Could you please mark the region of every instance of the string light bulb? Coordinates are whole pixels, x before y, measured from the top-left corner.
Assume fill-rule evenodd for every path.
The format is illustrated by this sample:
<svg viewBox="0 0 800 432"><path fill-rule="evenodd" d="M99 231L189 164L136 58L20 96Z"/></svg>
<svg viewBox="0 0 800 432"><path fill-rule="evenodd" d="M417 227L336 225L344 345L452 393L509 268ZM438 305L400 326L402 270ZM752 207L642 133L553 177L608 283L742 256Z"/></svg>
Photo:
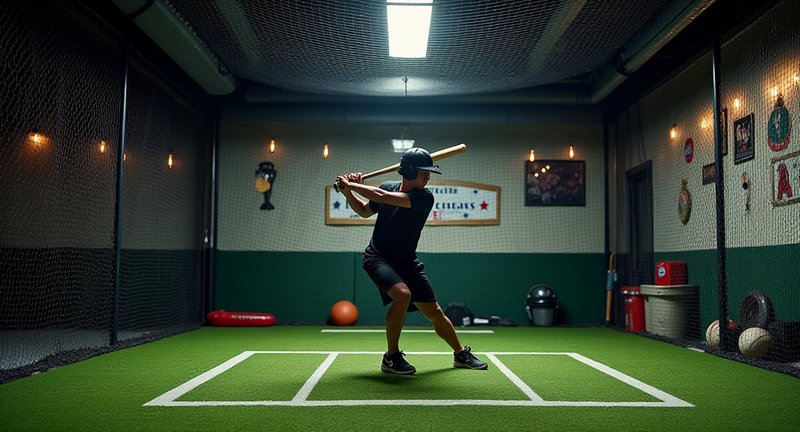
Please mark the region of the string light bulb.
<svg viewBox="0 0 800 432"><path fill-rule="evenodd" d="M534 162L535 160L535 153L534 149L531 149L530 152L529 156L529 160L530 162Z"/></svg>
<svg viewBox="0 0 800 432"><path fill-rule="evenodd" d="M99 146L99 150L101 154L105 154L107 144L105 140L101 140Z"/></svg>
<svg viewBox="0 0 800 432"><path fill-rule="evenodd" d="M27 138L30 143L37 147L39 147L47 143L48 138L37 129L32 129L29 134Z"/></svg>
<svg viewBox="0 0 800 432"><path fill-rule="evenodd" d="M735 98L734 101L734 108L738 109L739 108L741 107L741 100L739 98Z"/></svg>
<svg viewBox="0 0 800 432"><path fill-rule="evenodd" d="M274 153L276 148L276 142L274 138L270 139L269 150L270 153Z"/></svg>
<svg viewBox="0 0 800 432"><path fill-rule="evenodd" d="M770 91L771 96L774 97L778 96L778 87L776 86L774 86Z"/></svg>
<svg viewBox="0 0 800 432"><path fill-rule="evenodd" d="M329 147L327 143L323 145L323 159L327 159L329 156Z"/></svg>
<svg viewBox="0 0 800 432"><path fill-rule="evenodd" d="M169 151L167 165L169 169L172 169L173 167L173 151L171 150Z"/></svg>
<svg viewBox="0 0 800 432"><path fill-rule="evenodd" d="M571 144L569 147L569 159L572 160L573 160L575 155L574 152L574 148Z"/></svg>
<svg viewBox="0 0 800 432"><path fill-rule="evenodd" d="M677 124L673 124L672 128L670 130L670 137L673 141L674 140L677 138Z"/></svg>

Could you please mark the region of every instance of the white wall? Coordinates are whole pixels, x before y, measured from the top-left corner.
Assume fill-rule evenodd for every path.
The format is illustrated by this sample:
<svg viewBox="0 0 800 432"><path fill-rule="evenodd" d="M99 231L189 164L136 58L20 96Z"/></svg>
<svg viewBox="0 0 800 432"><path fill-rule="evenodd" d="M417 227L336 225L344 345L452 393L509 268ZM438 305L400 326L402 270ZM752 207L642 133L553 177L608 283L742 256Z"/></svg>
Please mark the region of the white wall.
<svg viewBox="0 0 800 432"><path fill-rule="evenodd" d="M800 150L800 83L793 78L800 75L800 8L797 2L784 2L722 47L721 105L729 111L728 131L729 153L723 158L726 238L728 247L779 245L800 243L800 205L773 206L771 202L771 159ZM702 166L714 162L712 71L710 52L618 116L618 193L621 211L625 214L624 172L647 160L653 160L654 220L654 237L656 253L716 248L715 184L702 185ZM770 93L773 86L778 88L792 117L792 137L788 149L774 153L767 144L767 123L777 98ZM755 116L755 159L734 165L733 121L752 112ZM685 226L678 219L677 202L682 178L687 178L693 200L691 218ZM751 180L750 212L745 210L747 193L741 186L741 175L746 172ZM685 141L690 137L694 140L695 153L692 163L686 163L683 152ZM618 244L623 251L627 242L625 228L620 228ZM677 124L678 138L672 141L668 134L673 124ZM738 97L742 107L734 108L734 102ZM707 120L707 128L702 127L702 120Z"/></svg>
<svg viewBox="0 0 800 432"><path fill-rule="evenodd" d="M497 226L432 226L425 229L418 249L423 252L602 253L604 245L603 213L604 209L602 124L523 125L452 124L446 125L410 125L406 136L417 140L416 145L434 151L463 142L469 147L466 153L441 161L443 179L475 182L501 186L501 224ZM281 124L228 122L222 125L219 170L218 248L223 250L296 251L362 251L370 239L372 226L326 226L324 222L324 186L332 182L337 174L355 171L368 172L398 162L400 155L391 152L390 139L399 137L403 126L382 124ZM587 160L586 207L524 207L524 162L533 146L539 159L566 159L568 144L575 146L577 160ZM278 172L271 200L277 209L270 211L259 210L263 197L254 189L255 173L258 163L265 160L273 161ZM270 156L266 147L272 135L278 139L278 149ZM321 157L323 143L329 143L331 154L327 161ZM398 175L386 175L375 180L398 180Z"/></svg>

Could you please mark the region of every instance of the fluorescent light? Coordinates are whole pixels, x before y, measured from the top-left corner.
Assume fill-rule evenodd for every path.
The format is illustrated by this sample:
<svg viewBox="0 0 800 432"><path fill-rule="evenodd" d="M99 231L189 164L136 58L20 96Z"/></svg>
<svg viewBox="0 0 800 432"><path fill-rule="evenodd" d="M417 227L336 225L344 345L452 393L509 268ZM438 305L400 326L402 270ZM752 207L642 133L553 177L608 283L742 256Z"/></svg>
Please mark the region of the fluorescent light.
<svg viewBox="0 0 800 432"><path fill-rule="evenodd" d="M402 153L409 149L413 147L415 141L407 139L392 139L392 145L394 153Z"/></svg>
<svg viewBox="0 0 800 432"><path fill-rule="evenodd" d="M387 9L389 44L389 55L393 57L414 58L424 58L426 55L428 38L432 12L432 0L421 0L417 1L409 0L387 0Z"/></svg>

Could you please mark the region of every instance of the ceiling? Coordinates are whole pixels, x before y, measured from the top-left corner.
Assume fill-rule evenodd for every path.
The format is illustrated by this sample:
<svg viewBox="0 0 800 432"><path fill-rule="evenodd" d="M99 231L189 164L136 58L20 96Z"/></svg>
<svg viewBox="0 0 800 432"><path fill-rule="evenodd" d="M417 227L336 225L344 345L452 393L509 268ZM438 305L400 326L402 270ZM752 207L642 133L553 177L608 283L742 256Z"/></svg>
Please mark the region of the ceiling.
<svg viewBox="0 0 800 432"><path fill-rule="evenodd" d="M227 94L244 87L256 99L261 95L315 95L319 97L445 97L539 94L543 102L599 103L712 5L715 0L434 0L427 56L419 59L389 58L385 1L379 0L206 0L113 0L116 4L210 94Z"/></svg>

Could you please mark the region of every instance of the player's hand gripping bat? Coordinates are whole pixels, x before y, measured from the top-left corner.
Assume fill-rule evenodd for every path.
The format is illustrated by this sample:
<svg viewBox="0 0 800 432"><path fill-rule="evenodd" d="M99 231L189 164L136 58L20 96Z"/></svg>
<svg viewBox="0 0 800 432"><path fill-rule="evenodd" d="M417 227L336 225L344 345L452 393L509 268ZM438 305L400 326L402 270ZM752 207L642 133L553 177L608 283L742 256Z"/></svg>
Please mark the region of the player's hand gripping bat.
<svg viewBox="0 0 800 432"><path fill-rule="evenodd" d="M432 153L431 156L432 160L435 161L453 156L465 152L467 148L465 143L461 143L461 144L454 146ZM395 164L363 175L361 176L362 181L369 178L397 171L399 169L400 163ZM336 191L339 192L341 188L337 181L333 186Z"/></svg>

